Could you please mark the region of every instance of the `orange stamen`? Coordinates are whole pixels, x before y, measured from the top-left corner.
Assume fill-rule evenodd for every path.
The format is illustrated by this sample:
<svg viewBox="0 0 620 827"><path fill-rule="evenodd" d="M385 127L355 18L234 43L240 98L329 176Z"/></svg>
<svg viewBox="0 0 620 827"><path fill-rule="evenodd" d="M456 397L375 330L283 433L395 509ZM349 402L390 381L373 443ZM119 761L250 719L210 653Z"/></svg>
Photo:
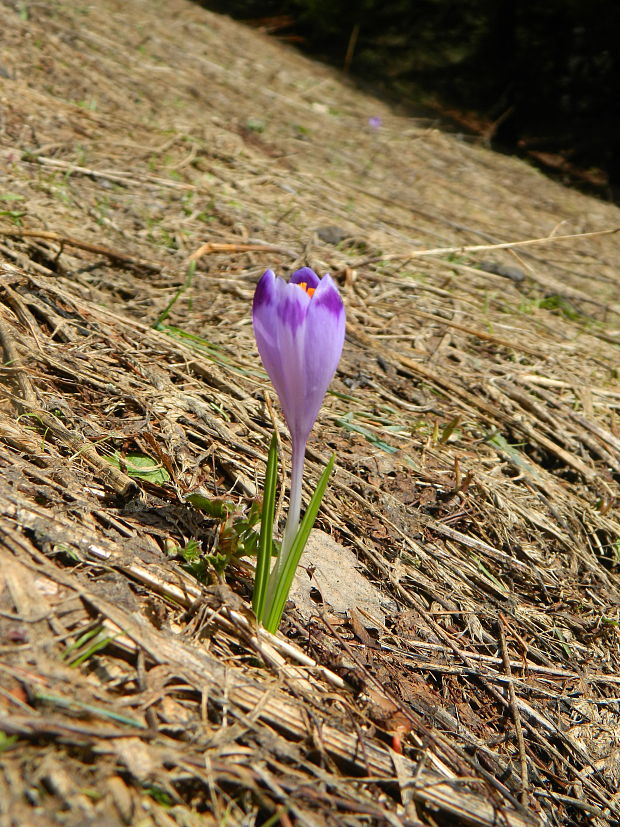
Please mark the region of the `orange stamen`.
<svg viewBox="0 0 620 827"><path fill-rule="evenodd" d="M297 284L311 297L312 297L314 293L316 288L312 288L312 287L309 288L306 282L301 282Z"/></svg>

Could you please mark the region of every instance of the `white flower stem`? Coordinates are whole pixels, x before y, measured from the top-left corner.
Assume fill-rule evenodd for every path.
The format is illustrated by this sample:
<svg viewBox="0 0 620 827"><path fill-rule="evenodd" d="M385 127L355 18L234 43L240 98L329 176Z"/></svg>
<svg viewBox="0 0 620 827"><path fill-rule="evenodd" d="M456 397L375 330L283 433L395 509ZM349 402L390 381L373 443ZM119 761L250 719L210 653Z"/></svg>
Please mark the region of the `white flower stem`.
<svg viewBox="0 0 620 827"><path fill-rule="evenodd" d="M270 576L265 604L265 615L266 617L274 598L277 584L292 546L299 527L301 509L303 474L306 444L305 440L293 439L289 501L289 509L280 551Z"/></svg>
<svg viewBox="0 0 620 827"><path fill-rule="evenodd" d="M292 454L289 507L285 529L282 542L281 553L282 558L286 561L299 527L301 508L303 474L306 442L293 439Z"/></svg>

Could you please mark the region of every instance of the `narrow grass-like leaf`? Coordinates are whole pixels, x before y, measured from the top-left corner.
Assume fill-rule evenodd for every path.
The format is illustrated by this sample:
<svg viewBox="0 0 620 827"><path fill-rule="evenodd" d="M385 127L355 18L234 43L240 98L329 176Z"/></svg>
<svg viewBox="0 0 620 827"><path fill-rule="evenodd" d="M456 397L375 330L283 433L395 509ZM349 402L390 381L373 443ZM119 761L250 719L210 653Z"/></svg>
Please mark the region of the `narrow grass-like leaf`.
<svg viewBox="0 0 620 827"><path fill-rule="evenodd" d="M87 711L95 717L99 717L109 719L123 724L141 729L147 729L146 724L138 720L115 712L111 710L85 703L74 698L66 698L49 694L37 692L34 696L36 701L46 703L63 708L70 709L74 708Z"/></svg>
<svg viewBox="0 0 620 827"><path fill-rule="evenodd" d="M272 604L267 609L264 625L267 630L273 633L277 630L297 567L311 530L313 526L335 462L335 456L333 453L320 478L317 488L307 508L299 529L283 567L282 573L278 582Z"/></svg>
<svg viewBox="0 0 620 827"><path fill-rule="evenodd" d="M152 326L158 330L162 329L163 322L167 318L178 300L187 290L191 288L197 262L193 260L191 260L187 268L185 278L183 283L177 290L164 309L160 314Z"/></svg>
<svg viewBox="0 0 620 827"><path fill-rule="evenodd" d="M114 637L109 635L106 635L97 637L88 649L74 659L70 661L69 665L74 668L85 662L97 652L105 648L108 644L114 640Z"/></svg>
<svg viewBox="0 0 620 827"><path fill-rule="evenodd" d="M259 541L258 545L256 571L253 598L253 607L256 617L260 620L263 613L273 547L273 530L276 495L278 454L276 433L272 437L269 450L265 481Z"/></svg>
<svg viewBox="0 0 620 827"><path fill-rule="evenodd" d="M367 428L361 425L351 422L348 415L346 416L335 420L337 424L349 431L359 433L369 442L387 453L396 453L399 449L390 445L378 437Z"/></svg>
<svg viewBox="0 0 620 827"><path fill-rule="evenodd" d="M443 427L439 440L439 444L446 444L460 423L462 417L456 416L449 422Z"/></svg>
<svg viewBox="0 0 620 827"><path fill-rule="evenodd" d="M97 626L89 629L85 632L75 641L69 645L63 655L63 659L70 659L74 656L75 652L105 630L103 625L97 625Z"/></svg>

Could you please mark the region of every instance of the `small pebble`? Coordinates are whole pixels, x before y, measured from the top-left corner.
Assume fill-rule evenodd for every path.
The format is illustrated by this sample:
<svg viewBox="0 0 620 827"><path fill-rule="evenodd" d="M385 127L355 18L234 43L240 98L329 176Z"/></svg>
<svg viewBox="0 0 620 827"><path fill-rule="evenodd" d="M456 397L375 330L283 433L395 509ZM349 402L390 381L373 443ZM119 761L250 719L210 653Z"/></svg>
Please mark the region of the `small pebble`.
<svg viewBox="0 0 620 827"><path fill-rule="evenodd" d="M496 262L485 261L479 264L479 269L491 273L510 279L515 282L519 283L525 280L525 273L518 267L503 265Z"/></svg>

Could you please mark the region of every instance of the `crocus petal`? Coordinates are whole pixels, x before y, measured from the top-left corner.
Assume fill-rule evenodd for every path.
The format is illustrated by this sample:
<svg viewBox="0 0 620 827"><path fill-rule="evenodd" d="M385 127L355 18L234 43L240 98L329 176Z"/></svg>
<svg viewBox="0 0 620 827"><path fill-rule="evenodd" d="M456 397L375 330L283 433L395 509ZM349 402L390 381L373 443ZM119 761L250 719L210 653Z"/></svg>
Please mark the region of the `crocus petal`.
<svg viewBox="0 0 620 827"><path fill-rule="evenodd" d="M289 286L280 278L276 278L272 270L267 270L258 282L253 304L253 325L259 353L262 361L279 396L285 417L291 429L295 420L295 400L303 391L303 338L302 331L310 297L297 286Z"/></svg>
<svg viewBox="0 0 620 827"><path fill-rule="evenodd" d="M336 286L330 276L326 275L321 280L310 302L306 319L305 332L304 363L303 371L305 379L304 425L308 434L316 418L326 392L335 372L342 353L345 333L345 313L343 303Z"/></svg>
<svg viewBox="0 0 620 827"><path fill-rule="evenodd" d="M282 381L279 387L270 375L278 393L284 414L292 434L296 436L299 432L300 418L300 409L299 400L303 399L305 383L304 374L304 338L305 322L310 298L305 291L296 285L286 285L277 311L277 317L274 321L277 332L279 357Z"/></svg>
<svg viewBox="0 0 620 827"><path fill-rule="evenodd" d="M286 286L282 279L277 279L272 270L267 270L259 280L255 293L253 304L253 324L257 345L261 359L280 398L286 385L284 377L280 344L279 339L278 308Z"/></svg>
<svg viewBox="0 0 620 827"><path fill-rule="evenodd" d="M320 280L316 273L310 267L303 267L295 272L290 278L289 283L296 284L305 283L310 288L314 288L318 287Z"/></svg>

